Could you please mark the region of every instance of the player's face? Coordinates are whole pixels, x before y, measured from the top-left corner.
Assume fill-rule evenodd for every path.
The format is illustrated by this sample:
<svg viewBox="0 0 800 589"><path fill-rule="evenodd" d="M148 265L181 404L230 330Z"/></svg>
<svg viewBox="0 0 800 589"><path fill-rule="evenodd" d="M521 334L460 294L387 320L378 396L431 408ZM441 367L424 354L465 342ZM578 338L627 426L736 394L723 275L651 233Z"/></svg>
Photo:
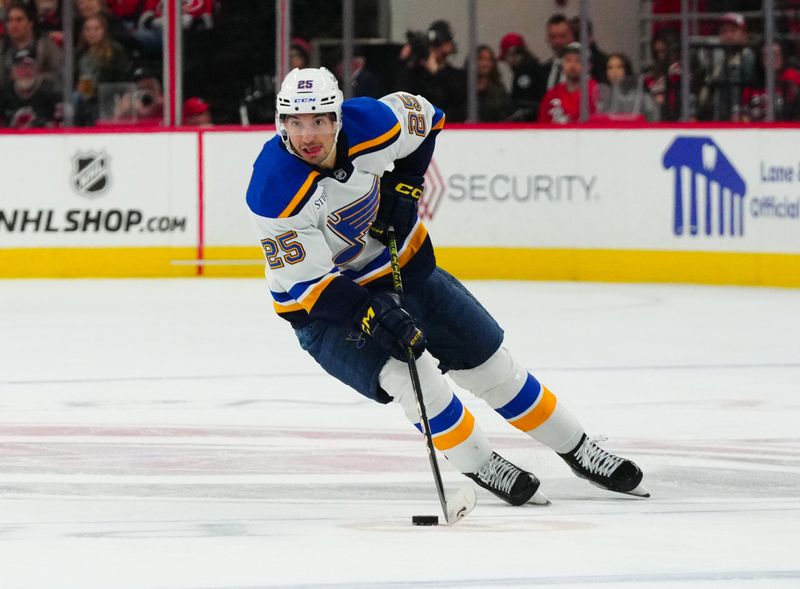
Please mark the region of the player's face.
<svg viewBox="0 0 800 589"><path fill-rule="evenodd" d="M288 116L284 124L290 142L295 152L306 162L313 165L320 165L327 160L333 151L336 131L336 124L328 114L302 114Z"/></svg>

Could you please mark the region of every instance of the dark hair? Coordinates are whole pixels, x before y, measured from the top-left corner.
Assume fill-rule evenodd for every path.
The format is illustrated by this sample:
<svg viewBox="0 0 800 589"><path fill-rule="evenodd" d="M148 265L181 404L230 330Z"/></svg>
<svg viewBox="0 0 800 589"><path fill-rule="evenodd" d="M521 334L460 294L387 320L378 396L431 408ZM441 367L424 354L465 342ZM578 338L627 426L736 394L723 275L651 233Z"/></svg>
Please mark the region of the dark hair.
<svg viewBox="0 0 800 589"><path fill-rule="evenodd" d="M547 21L546 25L548 26L560 24L565 23L570 24L567 18L564 14L560 13L556 13L550 17Z"/></svg>
<svg viewBox="0 0 800 589"><path fill-rule="evenodd" d="M433 47L437 47L453 40L452 30L448 21L442 20L435 20L430 26L427 32L428 44Z"/></svg>
<svg viewBox="0 0 800 589"><path fill-rule="evenodd" d="M5 20L7 21L10 10L17 9L22 10L27 19L35 24L38 18L36 6L33 2L28 3L20 0L12 0L5 8Z"/></svg>
<svg viewBox="0 0 800 589"><path fill-rule="evenodd" d="M500 71L497 66L497 57L494 52L494 51L490 46L485 44L481 44L476 47L476 51L475 55L476 63L480 55L484 50L488 50L491 54L494 60L494 64L492 69L489 73L489 79L494 83L501 83Z"/></svg>
<svg viewBox="0 0 800 589"><path fill-rule="evenodd" d="M606 64L613 58L617 58L621 60L623 65L624 72L626 77L633 75L633 67L631 59L625 54L620 52L614 52L610 54L609 53Z"/></svg>

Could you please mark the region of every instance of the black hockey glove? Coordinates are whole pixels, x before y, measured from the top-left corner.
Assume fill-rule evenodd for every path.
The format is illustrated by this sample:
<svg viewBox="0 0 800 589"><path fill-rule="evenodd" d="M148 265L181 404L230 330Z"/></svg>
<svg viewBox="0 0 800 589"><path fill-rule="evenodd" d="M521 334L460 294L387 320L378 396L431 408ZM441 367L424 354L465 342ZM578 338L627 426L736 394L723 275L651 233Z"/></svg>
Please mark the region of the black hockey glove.
<svg viewBox="0 0 800 589"><path fill-rule="evenodd" d="M424 334L418 329L410 315L401 307L400 299L397 294L387 292L376 295L356 315L355 320L358 328L371 337L395 358L402 361L408 360L406 350L410 347L413 351L415 359L419 357L426 348L426 340Z"/></svg>
<svg viewBox="0 0 800 589"><path fill-rule="evenodd" d="M387 172L382 175L380 186L380 201L376 218L369 230L370 235L388 246L388 229L393 225L398 245L399 246L403 243L413 227L416 220L419 200L422 195L424 178L420 176L412 176L400 174L393 172Z"/></svg>

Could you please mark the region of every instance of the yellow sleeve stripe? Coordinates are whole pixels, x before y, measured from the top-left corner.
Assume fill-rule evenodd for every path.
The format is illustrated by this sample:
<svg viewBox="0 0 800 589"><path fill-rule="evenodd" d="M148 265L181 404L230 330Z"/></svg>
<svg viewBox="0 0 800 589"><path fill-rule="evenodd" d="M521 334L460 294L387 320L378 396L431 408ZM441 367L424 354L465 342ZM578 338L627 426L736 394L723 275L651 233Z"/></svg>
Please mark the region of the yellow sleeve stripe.
<svg viewBox="0 0 800 589"><path fill-rule="evenodd" d="M373 139L358 144L350 148L347 154L352 157L362 151L377 146L390 140L400 132L400 124L399 122L385 133Z"/></svg>
<svg viewBox="0 0 800 589"><path fill-rule="evenodd" d="M443 129L445 122L445 118L447 118L443 115L442 117L432 128L434 131Z"/></svg>
<svg viewBox="0 0 800 589"><path fill-rule="evenodd" d="M542 387L542 397L538 403L527 413L521 417L509 423L524 432L528 432L540 426L549 419L555 409L557 403L557 399L546 387Z"/></svg>
<svg viewBox="0 0 800 589"><path fill-rule="evenodd" d="M298 303L293 303L283 304L273 301L273 306L276 312L280 314L287 313L304 310L302 306Z"/></svg>
<svg viewBox="0 0 800 589"><path fill-rule="evenodd" d="M419 223L417 230L405 249L399 254L399 262L401 267L406 265L422 246L428 234L427 230L423 224ZM372 274L356 280L357 284L364 285L378 279L391 273L391 266L388 262L381 270Z"/></svg>
<svg viewBox="0 0 800 589"><path fill-rule="evenodd" d="M434 437L433 442L435 447L441 451L446 451L464 442L472 433L474 429L474 416L464 407L464 413L459 424L446 433Z"/></svg>
<svg viewBox="0 0 800 589"><path fill-rule="evenodd" d="M301 201L306 197L309 190L317 176L319 176L319 172L311 171L303 184L286 207L277 218L285 218L290 216Z"/></svg>
<svg viewBox="0 0 800 589"><path fill-rule="evenodd" d="M337 273L329 276L318 283L312 289L303 299L299 304L308 312L310 312L325 289L332 281L341 275Z"/></svg>

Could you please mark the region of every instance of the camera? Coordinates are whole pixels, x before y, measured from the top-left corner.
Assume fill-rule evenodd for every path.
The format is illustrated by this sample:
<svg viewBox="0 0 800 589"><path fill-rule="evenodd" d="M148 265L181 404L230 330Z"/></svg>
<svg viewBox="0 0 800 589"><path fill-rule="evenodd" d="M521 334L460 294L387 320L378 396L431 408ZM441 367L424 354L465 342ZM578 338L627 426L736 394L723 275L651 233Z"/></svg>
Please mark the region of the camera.
<svg viewBox="0 0 800 589"><path fill-rule="evenodd" d="M137 91L134 95L135 100L143 107L150 107L155 101L155 100L152 94L146 91Z"/></svg>

